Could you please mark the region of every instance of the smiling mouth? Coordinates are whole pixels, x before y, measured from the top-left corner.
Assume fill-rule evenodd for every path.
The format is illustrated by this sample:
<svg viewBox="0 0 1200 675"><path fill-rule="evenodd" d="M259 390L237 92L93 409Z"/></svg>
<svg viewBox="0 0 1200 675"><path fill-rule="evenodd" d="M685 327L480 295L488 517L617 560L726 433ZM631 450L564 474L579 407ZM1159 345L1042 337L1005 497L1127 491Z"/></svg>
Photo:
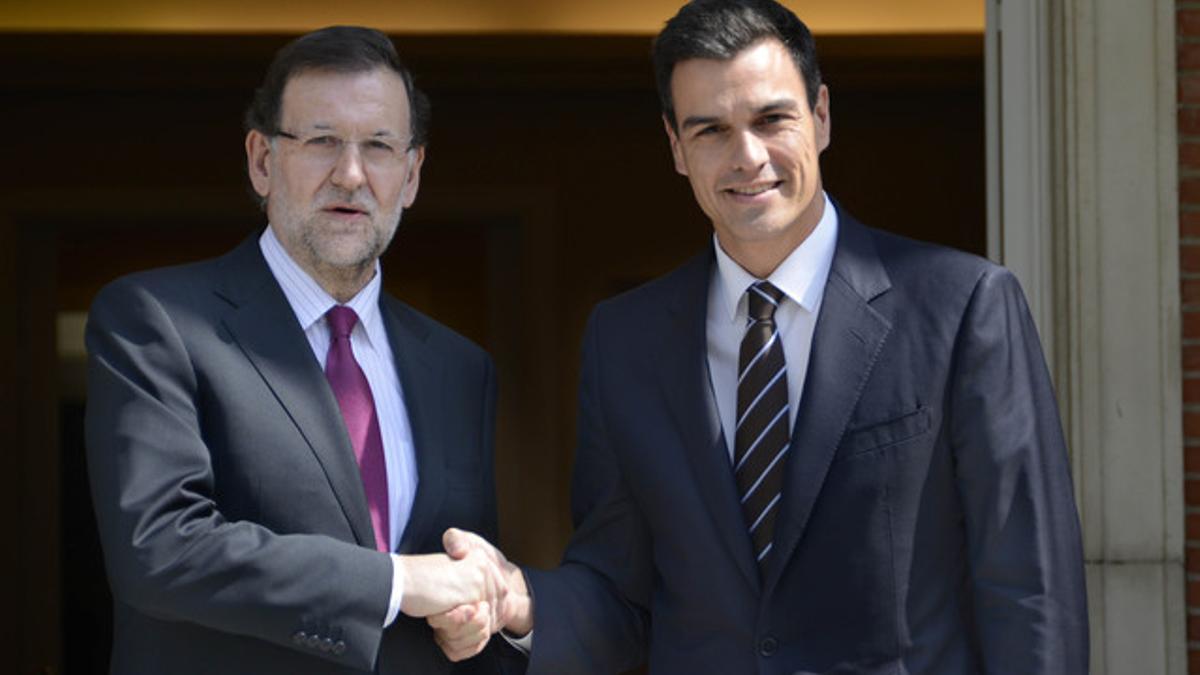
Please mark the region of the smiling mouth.
<svg viewBox="0 0 1200 675"><path fill-rule="evenodd" d="M782 181L773 181L775 182L765 183L750 186L726 188L725 192L738 196L753 197L777 188L782 184Z"/></svg>

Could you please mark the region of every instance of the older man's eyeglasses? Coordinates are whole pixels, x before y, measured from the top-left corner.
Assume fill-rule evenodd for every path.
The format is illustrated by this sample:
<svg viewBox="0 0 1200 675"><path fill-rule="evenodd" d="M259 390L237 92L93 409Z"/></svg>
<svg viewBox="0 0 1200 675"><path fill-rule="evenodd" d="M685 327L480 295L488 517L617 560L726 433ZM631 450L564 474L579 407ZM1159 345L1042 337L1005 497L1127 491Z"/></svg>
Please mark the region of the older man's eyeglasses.
<svg viewBox="0 0 1200 675"><path fill-rule="evenodd" d="M359 156L364 163L374 168L389 169L399 166L409 150L413 149L412 142L390 137L374 137L357 141L350 141L332 134L321 133L303 137L280 129L273 135L297 143L300 156L316 164L331 165L337 162L346 148L352 145L357 147Z"/></svg>

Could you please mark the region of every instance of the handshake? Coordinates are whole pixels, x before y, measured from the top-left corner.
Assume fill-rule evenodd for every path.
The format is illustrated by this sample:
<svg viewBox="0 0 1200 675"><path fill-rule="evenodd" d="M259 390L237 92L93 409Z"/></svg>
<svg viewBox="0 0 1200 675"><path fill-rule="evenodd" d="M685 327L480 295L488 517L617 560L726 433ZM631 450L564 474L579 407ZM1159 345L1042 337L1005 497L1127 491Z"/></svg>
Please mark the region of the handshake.
<svg viewBox="0 0 1200 675"><path fill-rule="evenodd" d="M507 560L501 552L480 536L466 531L450 528L443 535L444 554L411 555L402 557L403 592L400 611L409 616L425 618L434 631L436 642L450 660L459 661L478 654L487 644L492 634L503 629L516 636L524 636L532 630L532 605L522 571Z"/></svg>

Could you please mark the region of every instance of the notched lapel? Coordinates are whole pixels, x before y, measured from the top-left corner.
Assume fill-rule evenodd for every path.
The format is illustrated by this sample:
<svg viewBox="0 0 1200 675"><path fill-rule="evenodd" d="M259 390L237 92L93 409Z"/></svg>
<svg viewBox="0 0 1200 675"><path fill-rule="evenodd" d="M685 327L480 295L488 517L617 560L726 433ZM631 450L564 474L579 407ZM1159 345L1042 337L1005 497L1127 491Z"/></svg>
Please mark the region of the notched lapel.
<svg viewBox="0 0 1200 675"><path fill-rule="evenodd" d="M386 295L381 301L381 309L403 393L404 403L411 428L418 473L418 486L409 520L404 530L398 549L400 553L419 552L420 545L430 537L429 528L439 510L446 491L446 475L444 451L441 442L441 428L455 422L445 416L444 387L441 364L435 357L427 340L428 334L407 314L413 311Z"/></svg>
<svg viewBox="0 0 1200 675"><path fill-rule="evenodd" d="M870 301L890 288L890 282L865 228L841 211L838 244L815 330L804 391L792 436L775 536L775 550L767 569L766 589L769 594L800 540L820 492L835 452L891 328L891 322L870 305Z"/></svg>
<svg viewBox="0 0 1200 675"><path fill-rule="evenodd" d="M684 446L694 477L711 516L719 539L725 542L750 586L757 589L760 583L749 536L739 506L740 502L713 392L708 368L706 320L708 287L713 259L711 252L694 259L683 272L680 288L669 308L671 324L657 350L658 372L663 395L676 426L684 441Z"/></svg>
<svg viewBox="0 0 1200 675"><path fill-rule="evenodd" d="M286 299L261 256L255 237L237 249L231 260L226 286L218 293L234 304L223 323L309 445L323 469L359 545L374 548L374 535L361 478L336 400Z"/></svg>

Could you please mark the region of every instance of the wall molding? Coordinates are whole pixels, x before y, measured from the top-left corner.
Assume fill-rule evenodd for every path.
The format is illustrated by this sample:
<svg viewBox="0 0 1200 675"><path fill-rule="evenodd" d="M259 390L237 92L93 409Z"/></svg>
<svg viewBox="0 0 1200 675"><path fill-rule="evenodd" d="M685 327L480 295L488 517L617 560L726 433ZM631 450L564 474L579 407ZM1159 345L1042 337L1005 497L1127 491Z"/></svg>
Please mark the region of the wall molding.
<svg viewBox="0 0 1200 675"><path fill-rule="evenodd" d="M986 62L988 107L989 255L1013 269L1025 287L1055 379L1072 461L1087 558L1093 673L1186 673L1186 625L1184 577L1178 219L1174 0L1129 3L1125 0L989 0Z"/></svg>

